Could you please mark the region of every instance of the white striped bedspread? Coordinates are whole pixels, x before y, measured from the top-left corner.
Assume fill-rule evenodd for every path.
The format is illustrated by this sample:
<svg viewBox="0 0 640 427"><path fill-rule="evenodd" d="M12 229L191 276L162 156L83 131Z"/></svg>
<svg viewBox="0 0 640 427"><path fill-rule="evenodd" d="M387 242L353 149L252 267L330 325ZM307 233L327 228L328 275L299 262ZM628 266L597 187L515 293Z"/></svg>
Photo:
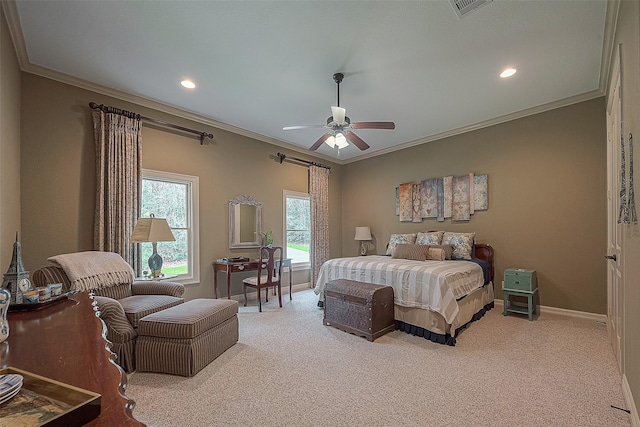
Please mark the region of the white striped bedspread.
<svg viewBox="0 0 640 427"><path fill-rule="evenodd" d="M406 307L415 307L432 310L442 315L449 325L453 321L459 310L456 300L483 286L484 282L482 268L474 262L458 260L454 261L417 261L402 259L396 259L386 256L359 256L361 257L339 258L328 260L322 265L314 291L319 297L320 301L324 301L324 287L330 281L337 279L346 279L394 287L394 303Z"/></svg>

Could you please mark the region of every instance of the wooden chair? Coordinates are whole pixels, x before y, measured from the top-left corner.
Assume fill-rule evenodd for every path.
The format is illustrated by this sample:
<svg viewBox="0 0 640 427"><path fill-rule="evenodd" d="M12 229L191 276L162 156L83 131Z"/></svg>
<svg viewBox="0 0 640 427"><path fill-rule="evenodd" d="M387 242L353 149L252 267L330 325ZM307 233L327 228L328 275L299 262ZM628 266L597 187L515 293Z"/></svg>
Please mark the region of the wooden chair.
<svg viewBox="0 0 640 427"><path fill-rule="evenodd" d="M247 306L247 297L246 288L251 287L256 289L257 297L259 305L259 312L262 312L261 303L261 297L260 293L261 289L265 289L266 301L268 303L268 292L269 288L277 289L277 293L280 307L282 307L281 283L283 256L283 247L264 246L260 248L260 253L262 261L258 266L257 275L243 280L244 306ZM275 261L279 258L279 262Z"/></svg>

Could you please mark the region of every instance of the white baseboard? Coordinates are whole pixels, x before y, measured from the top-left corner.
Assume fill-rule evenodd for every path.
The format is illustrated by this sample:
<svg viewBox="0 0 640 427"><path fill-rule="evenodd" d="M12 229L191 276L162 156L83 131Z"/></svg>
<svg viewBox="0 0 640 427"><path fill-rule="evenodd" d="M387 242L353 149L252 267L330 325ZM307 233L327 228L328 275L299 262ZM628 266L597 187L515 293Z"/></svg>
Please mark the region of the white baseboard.
<svg viewBox="0 0 640 427"><path fill-rule="evenodd" d="M538 308L540 314L546 313L553 314L557 314L572 317L586 319L607 324L606 323L607 321L606 315L573 310L547 306L540 305ZM495 299L493 303L497 306L503 306L503 299Z"/></svg>
<svg viewBox="0 0 640 427"><path fill-rule="evenodd" d="M622 389L626 404L627 408L631 411L630 415L629 415L632 427L640 427L640 420L636 405L634 400L625 374L622 377Z"/></svg>
<svg viewBox="0 0 640 427"><path fill-rule="evenodd" d="M295 284L292 287L292 293L293 293L310 289L310 281L305 283ZM255 290L251 290L251 291L247 293L247 298L249 301L258 299L257 298ZM231 299L244 303L244 297L243 293L238 295L232 295ZM282 285L282 291L283 295L287 295L289 293L289 289L288 285Z"/></svg>

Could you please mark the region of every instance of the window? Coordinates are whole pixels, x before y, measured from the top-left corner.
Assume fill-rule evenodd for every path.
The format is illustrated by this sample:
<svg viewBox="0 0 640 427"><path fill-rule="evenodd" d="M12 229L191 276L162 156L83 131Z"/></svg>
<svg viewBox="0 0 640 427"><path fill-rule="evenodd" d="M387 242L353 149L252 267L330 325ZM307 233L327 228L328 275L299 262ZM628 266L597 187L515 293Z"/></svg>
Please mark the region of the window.
<svg viewBox="0 0 640 427"><path fill-rule="evenodd" d="M141 217L148 217L152 214L159 218L166 218L176 240L175 242L162 242L157 245L158 252L163 260L162 272L166 274L177 274L180 281L184 283L199 283L198 200L198 177L143 169L141 212ZM148 270L147 261L152 252L152 243L142 243L141 248L141 270Z"/></svg>
<svg viewBox="0 0 640 427"><path fill-rule="evenodd" d="M310 196L306 193L301 193L283 190L284 218L284 238L285 256L292 259L292 264L298 264L299 266L308 265L310 262L310 245L311 241L310 218L311 213L310 206Z"/></svg>

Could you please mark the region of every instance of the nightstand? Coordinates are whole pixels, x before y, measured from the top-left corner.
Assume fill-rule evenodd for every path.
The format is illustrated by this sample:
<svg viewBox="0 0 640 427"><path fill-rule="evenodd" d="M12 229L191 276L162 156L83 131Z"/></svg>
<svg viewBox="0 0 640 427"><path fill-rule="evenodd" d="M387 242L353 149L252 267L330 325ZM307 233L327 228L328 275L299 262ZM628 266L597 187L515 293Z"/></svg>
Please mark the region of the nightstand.
<svg viewBox="0 0 640 427"><path fill-rule="evenodd" d="M511 312L523 314L527 314L530 321L533 321L533 314L537 314L537 308L539 301L536 270L528 269L523 269L512 268L504 270L503 293L503 300L504 306L503 315L505 316ZM512 296L519 296L527 298L527 307L523 307L512 304L511 299Z"/></svg>

